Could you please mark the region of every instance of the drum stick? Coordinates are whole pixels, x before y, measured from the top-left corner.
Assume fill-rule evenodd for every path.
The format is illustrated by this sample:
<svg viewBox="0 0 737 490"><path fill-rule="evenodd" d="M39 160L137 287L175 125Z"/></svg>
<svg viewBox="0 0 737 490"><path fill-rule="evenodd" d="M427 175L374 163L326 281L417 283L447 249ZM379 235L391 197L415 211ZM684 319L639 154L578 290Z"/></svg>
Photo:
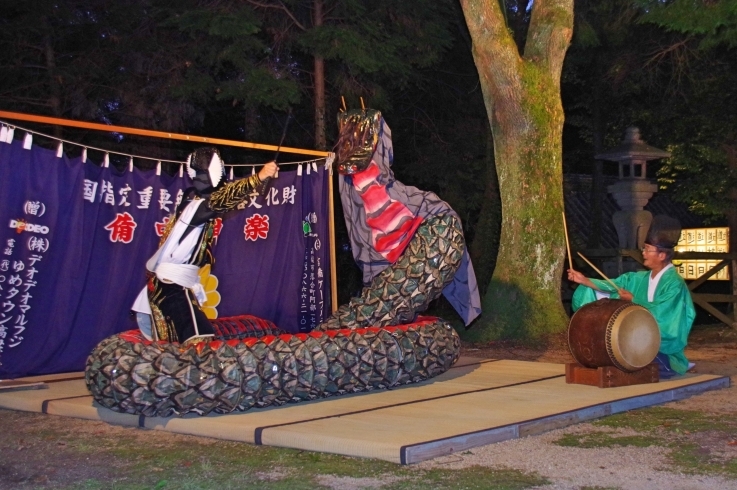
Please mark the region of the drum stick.
<svg viewBox="0 0 737 490"><path fill-rule="evenodd" d="M592 263L585 257L579 252L577 252L580 257L590 266L602 277L612 285L618 292L622 289L619 287Z"/></svg>
<svg viewBox="0 0 737 490"><path fill-rule="evenodd" d="M563 220L564 231L566 243L568 258L569 262L569 266L571 270L574 270L574 266L572 260L569 240L568 237L566 220L564 211L562 214Z"/></svg>

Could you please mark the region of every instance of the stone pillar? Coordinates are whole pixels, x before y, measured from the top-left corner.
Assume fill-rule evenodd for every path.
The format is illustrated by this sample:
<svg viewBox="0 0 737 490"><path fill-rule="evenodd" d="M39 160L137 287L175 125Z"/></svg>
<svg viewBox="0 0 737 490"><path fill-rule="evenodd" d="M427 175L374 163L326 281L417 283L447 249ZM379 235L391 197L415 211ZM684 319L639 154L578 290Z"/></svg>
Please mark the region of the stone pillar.
<svg viewBox="0 0 737 490"><path fill-rule="evenodd" d="M651 213L643 209L654 193L658 190L656 185L643 179L623 180L607 187L608 192L613 195L621 210L614 213L612 217L619 241L619 248L632 249L638 249L642 248L653 217Z"/></svg>
<svg viewBox="0 0 737 490"><path fill-rule="evenodd" d="M652 220L652 215L649 211L645 211L644 207L652 196L658 189L657 185L649 181L646 176L646 167L647 161L660 158L669 157L670 153L650 146L641 140L639 130L633 126L627 129L623 143L616 148L595 156L595 158L604 160L615 161L619 163L619 174L620 180L607 188L608 192L613 195L621 210L614 213L612 217L618 236L619 248L630 249L637 249L642 248Z"/></svg>

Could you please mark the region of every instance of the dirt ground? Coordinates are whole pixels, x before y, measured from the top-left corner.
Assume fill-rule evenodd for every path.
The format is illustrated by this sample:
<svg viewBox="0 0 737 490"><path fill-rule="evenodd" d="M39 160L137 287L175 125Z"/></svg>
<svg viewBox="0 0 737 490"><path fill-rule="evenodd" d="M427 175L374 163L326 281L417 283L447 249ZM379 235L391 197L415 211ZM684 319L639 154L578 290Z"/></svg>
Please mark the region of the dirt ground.
<svg viewBox="0 0 737 490"><path fill-rule="evenodd" d="M508 470L535 475L548 483L539 488L554 489L638 489L667 488L671 490L737 488L737 472L713 471L715 458L725 468L737 465L737 423L734 431L712 430L684 431L676 436L711 459L706 470L684 471L682 466L673 466L673 446L635 444L598 447L567 447L560 444L561 437L580 440L588 434L610 437L639 438L643 434L631 428L606 428L590 424L578 425L531 437L494 444L421 463L401 470L420 473L441 470L475 471ZM196 444L235 448L232 443L156 431L145 431L108 425L104 423L2 410L0 419L0 489L33 488L165 488L158 486L128 486L120 472L130 467L130 460L147 456L125 456L116 449L124 439L132 447L170 449ZM722 325L696 326L691 334L687 357L696 364L694 372L731 376L734 384L730 388L706 393L664 406L669 409L697 412L709 420L736 420L737 407L737 332ZM565 335L559 335L538 346L529 346L514 342L495 342L481 346L463 345L462 355L473 357L563 363L571 361ZM319 476L316 480L321 487L345 490L368 488L415 488L406 484L407 476L390 469L370 478L351 475ZM276 483L290 471L276 468L267 488L298 488L287 482ZM147 474L163 471L157 463L147 467ZM229 484L222 488L255 488L251 485ZM464 488L499 488L489 483ZM504 488L538 488L526 484ZM82 483L91 481L104 483L92 485ZM217 488L204 485L190 488ZM452 485L441 488L461 488Z"/></svg>

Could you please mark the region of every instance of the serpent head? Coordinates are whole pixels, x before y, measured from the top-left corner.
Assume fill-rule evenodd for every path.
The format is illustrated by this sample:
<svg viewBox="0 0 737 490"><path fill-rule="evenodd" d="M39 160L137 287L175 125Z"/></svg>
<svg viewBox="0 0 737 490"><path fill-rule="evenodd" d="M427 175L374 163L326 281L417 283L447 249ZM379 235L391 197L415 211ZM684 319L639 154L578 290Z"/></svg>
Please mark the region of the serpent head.
<svg viewBox="0 0 737 490"><path fill-rule="evenodd" d="M372 109L364 109L362 110L351 110L339 113L338 118L339 134L335 149L339 174L347 175L358 173L366 169L376 148L379 137L380 122L382 117L380 111Z"/></svg>

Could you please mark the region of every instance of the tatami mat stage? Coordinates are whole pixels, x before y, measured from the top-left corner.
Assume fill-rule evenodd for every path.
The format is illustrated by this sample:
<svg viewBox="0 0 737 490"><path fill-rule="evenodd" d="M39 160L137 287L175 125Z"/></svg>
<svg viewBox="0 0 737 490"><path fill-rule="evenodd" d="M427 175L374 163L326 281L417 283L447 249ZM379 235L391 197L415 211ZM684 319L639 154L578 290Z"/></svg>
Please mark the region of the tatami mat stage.
<svg viewBox="0 0 737 490"><path fill-rule="evenodd" d="M67 374L23 379L30 382L45 381L45 389L25 389L21 386L0 389L0 407L104 421L110 423L259 444L383 459L392 462L408 464L490 443L534 434L615 413L683 398L705 391L729 386L729 378L710 375L690 375L660 383L602 389L590 386L565 384L564 365L506 360L483 360L463 358L458 364L442 375L422 383L388 390L342 396L226 415L188 416L181 418L155 418L121 414L96 406L88 392L81 374Z"/></svg>

